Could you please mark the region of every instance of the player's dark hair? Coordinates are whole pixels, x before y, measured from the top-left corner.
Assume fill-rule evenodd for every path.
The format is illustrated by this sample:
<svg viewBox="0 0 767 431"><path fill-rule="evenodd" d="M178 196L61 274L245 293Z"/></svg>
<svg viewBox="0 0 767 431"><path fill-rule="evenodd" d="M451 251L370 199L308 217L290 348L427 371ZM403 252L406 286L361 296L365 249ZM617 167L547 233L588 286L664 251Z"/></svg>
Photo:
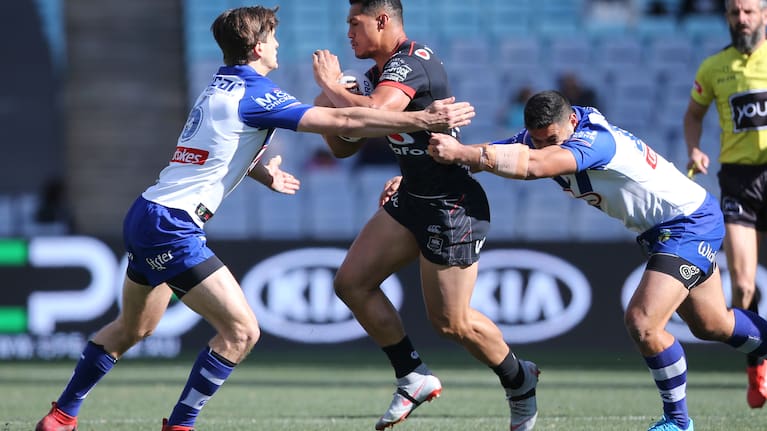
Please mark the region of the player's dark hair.
<svg viewBox="0 0 767 431"><path fill-rule="evenodd" d="M532 130L545 128L553 124L566 120L572 112L572 108L570 103L565 96L557 91L550 90L538 93L530 97L525 105L524 112L524 122L527 129Z"/></svg>
<svg viewBox="0 0 767 431"><path fill-rule="evenodd" d="M390 17L397 18L401 21L403 20L403 8L400 0L349 0L350 5L361 4L361 12L366 15L374 16L379 9L384 9Z"/></svg>
<svg viewBox="0 0 767 431"><path fill-rule="evenodd" d="M212 33L223 54L224 62L227 66L247 64L249 53L257 43L266 41L269 33L276 29L279 22L276 16L279 6L272 9L259 6L230 9L225 11L217 17L211 26Z"/></svg>

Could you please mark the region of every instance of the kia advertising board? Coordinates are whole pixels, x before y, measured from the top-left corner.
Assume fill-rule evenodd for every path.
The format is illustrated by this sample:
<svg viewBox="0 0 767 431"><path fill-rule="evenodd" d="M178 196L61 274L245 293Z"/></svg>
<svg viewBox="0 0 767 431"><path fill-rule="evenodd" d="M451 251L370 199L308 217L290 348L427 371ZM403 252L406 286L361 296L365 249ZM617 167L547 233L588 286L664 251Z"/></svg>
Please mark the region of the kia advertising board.
<svg viewBox="0 0 767 431"><path fill-rule="evenodd" d="M531 243L519 244L488 242L483 250L472 305L499 325L508 344L550 349L569 348L611 350L621 353L634 351L623 325L623 310L644 269L644 256L634 243ZM0 239L0 269L6 287L0 305L0 359L76 358L90 335L119 313L121 284L127 261L118 242L88 237L35 237L27 240ZM258 348L275 349L320 345L371 349L375 348L346 306L333 294L333 277L344 258L348 244L331 242L216 241L211 245L241 283L246 298L258 317L263 332ZM178 301L172 302L154 334L128 352L127 357L175 357L182 352L196 352L202 342L214 334L209 325ZM411 265L384 281L382 288L402 316L409 334L420 348L436 348L452 344L436 335L425 316L417 266ZM684 343L698 343L676 317L668 327ZM722 253L716 257L722 270L726 294L729 299L729 281ZM767 285L767 271L760 266L757 283L761 290ZM760 309L767 310L764 294Z"/></svg>

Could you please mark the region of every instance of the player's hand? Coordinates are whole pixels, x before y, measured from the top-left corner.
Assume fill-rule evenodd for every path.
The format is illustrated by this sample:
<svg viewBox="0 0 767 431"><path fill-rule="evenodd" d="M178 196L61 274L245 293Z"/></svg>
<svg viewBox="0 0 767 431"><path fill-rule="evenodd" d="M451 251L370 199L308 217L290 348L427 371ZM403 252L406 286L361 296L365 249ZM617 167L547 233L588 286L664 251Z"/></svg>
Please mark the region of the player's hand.
<svg viewBox="0 0 767 431"><path fill-rule="evenodd" d="M436 161L443 164L452 164L461 161L461 152L467 148L451 136L446 134L434 133L429 140L429 144L427 150L428 154Z"/></svg>
<svg viewBox="0 0 767 431"><path fill-rule="evenodd" d="M699 148L693 148L690 152L690 159L687 166L689 172L691 171L693 175L698 173L707 174L710 161L708 155Z"/></svg>
<svg viewBox="0 0 767 431"><path fill-rule="evenodd" d="M467 102L455 102L455 97L451 97L444 99L436 100L426 107L424 111L427 115L426 121L428 126L427 129L432 131L445 132L452 128L465 126L471 123L471 118L475 117L475 111L473 106Z"/></svg>
<svg viewBox="0 0 767 431"><path fill-rule="evenodd" d="M273 179L270 188L275 191L286 194L295 194L300 188L300 181L291 174L281 170L279 167L282 161L281 156L279 155L274 157L264 166Z"/></svg>
<svg viewBox="0 0 767 431"><path fill-rule="evenodd" d="M338 82L342 75L339 61L337 56L333 54L328 50L316 50L313 54L313 73L316 83L323 89L333 85L339 85L345 88L349 85L341 84Z"/></svg>
<svg viewBox="0 0 767 431"><path fill-rule="evenodd" d="M379 198L379 206L382 206L391 199L391 198L398 190L403 176L396 176L386 181L384 188Z"/></svg>

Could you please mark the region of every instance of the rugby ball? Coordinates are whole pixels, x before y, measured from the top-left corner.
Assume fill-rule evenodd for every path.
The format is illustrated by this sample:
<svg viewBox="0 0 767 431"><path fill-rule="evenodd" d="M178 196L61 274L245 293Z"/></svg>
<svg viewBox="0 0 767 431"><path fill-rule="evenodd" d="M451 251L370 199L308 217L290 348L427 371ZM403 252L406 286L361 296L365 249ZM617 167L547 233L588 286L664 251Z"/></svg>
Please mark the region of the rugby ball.
<svg viewBox="0 0 767 431"><path fill-rule="evenodd" d="M339 80L340 83L347 84L353 83L357 85L348 89L351 93L368 96L373 92L373 86L371 82L364 73L358 71L353 69L347 69L342 72L342 76Z"/></svg>
<svg viewBox="0 0 767 431"><path fill-rule="evenodd" d="M355 94L364 95L366 96L371 94L373 90L373 86L371 82L364 73L362 73L354 69L347 69L342 72L342 76L339 80L340 83L345 84L357 84L347 90ZM364 138L339 136L342 139L348 142L357 142Z"/></svg>

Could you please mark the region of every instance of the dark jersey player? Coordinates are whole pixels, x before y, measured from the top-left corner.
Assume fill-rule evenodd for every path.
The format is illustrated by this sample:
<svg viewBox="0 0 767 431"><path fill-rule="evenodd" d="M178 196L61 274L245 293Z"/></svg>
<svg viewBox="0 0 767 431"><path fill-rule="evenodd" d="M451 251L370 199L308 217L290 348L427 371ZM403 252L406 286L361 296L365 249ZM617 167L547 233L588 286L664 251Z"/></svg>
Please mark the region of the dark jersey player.
<svg viewBox="0 0 767 431"><path fill-rule="evenodd" d="M390 406L375 425L379 431L402 421L419 405L436 397L442 390L441 383L421 360L405 331L396 309L379 287L386 278L417 259L420 267L422 292L428 318L438 333L459 343L476 358L494 370L505 389L511 412L512 430L531 430L537 417L535 390L539 369L531 362L518 360L508 347L499 328L490 320L469 305L477 275L478 256L489 227L489 209L485 192L464 166L439 165L427 153L429 133L394 133L387 137L388 145L396 155L403 177L401 188L368 222L354 241L335 278L335 290L370 336L388 356L397 378L397 388ZM322 93L314 103L334 107L365 106L387 111L414 111L451 93L443 63L430 48L407 38L403 25L400 0L350 0L347 35L357 58L374 60L375 64L366 74L376 88L369 96L353 94L339 80L341 70L336 56L327 51L318 51L314 74ZM362 145L383 145L379 142L351 142L332 135L324 136L336 157L352 156Z"/></svg>

